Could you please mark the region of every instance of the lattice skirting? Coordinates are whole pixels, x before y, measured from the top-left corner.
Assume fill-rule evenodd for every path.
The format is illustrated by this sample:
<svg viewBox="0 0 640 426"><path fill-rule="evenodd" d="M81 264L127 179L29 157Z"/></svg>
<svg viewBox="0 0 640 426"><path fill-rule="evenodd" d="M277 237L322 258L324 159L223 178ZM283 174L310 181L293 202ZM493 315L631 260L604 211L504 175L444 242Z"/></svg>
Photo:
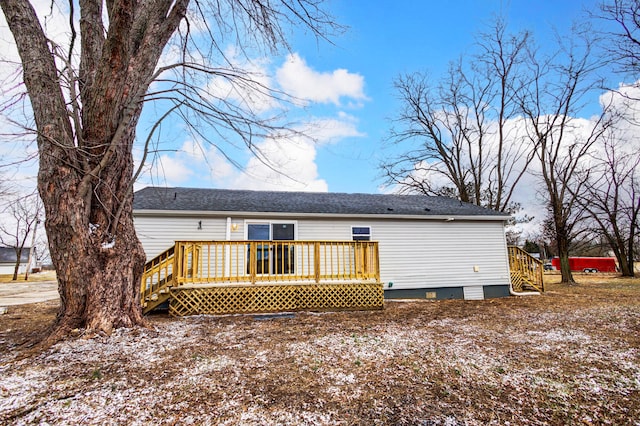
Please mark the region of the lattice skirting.
<svg viewBox="0 0 640 426"><path fill-rule="evenodd" d="M171 301L169 307L169 313L174 316L205 314L257 313L306 310L365 310L382 309L384 302L383 284L379 283L360 283L356 284L321 284L250 286L228 287L197 287L186 288L176 287L171 289Z"/></svg>
<svg viewBox="0 0 640 426"><path fill-rule="evenodd" d="M512 287L514 291L519 292L523 291L523 284L525 283L525 279L520 271L511 271L511 281Z"/></svg>
<svg viewBox="0 0 640 426"><path fill-rule="evenodd" d="M511 271L511 281L512 287L515 292L529 291L530 290L540 291L539 286L541 285L532 281L521 272L519 271ZM543 292L543 288L541 286L542 290Z"/></svg>

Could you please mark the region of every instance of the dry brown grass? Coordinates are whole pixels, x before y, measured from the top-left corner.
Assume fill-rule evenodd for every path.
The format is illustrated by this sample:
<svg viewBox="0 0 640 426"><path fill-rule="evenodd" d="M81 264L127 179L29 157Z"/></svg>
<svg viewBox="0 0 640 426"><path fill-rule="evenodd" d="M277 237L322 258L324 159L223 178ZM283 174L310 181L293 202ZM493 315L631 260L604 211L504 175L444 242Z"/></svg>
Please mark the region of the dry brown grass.
<svg viewBox="0 0 640 426"><path fill-rule="evenodd" d="M33 273L28 276L28 280L26 282L33 282L56 281L56 275L55 271L44 271L37 273ZM16 283L25 282L24 278L24 273L18 275L18 279L15 281L12 280L13 276L12 274L0 274L0 284L5 283Z"/></svg>
<svg viewBox="0 0 640 426"><path fill-rule="evenodd" d="M640 281L601 275L576 278L583 283L569 288L548 280L548 291L544 296L496 299L484 301L391 302L380 312L305 313L275 317L231 316L172 319L160 314L149 317L150 330L118 330L111 338L69 339L34 357L16 361L27 342L45 328L55 315L55 303L11 307L7 315L0 316L0 424L241 424L438 425L531 424L640 424Z"/></svg>

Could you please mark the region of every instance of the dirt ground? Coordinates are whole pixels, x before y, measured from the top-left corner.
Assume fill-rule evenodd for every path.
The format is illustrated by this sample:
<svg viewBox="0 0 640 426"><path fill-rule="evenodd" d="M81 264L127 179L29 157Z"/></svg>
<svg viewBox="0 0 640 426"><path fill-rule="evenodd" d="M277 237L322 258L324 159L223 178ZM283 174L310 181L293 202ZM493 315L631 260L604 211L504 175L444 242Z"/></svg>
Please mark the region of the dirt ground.
<svg viewBox="0 0 640 426"><path fill-rule="evenodd" d="M82 333L41 353L24 358L28 343L40 336L56 315L57 301L11 307L0 319L0 424L275 425L535 425L593 424L640 425L640 281L602 276L576 277L583 282L574 288L550 284L545 295L474 301L442 301L388 302L383 311L324 313L307 312L275 316L203 316L175 319L162 315L149 316L149 329L120 330L110 337L83 338Z"/></svg>

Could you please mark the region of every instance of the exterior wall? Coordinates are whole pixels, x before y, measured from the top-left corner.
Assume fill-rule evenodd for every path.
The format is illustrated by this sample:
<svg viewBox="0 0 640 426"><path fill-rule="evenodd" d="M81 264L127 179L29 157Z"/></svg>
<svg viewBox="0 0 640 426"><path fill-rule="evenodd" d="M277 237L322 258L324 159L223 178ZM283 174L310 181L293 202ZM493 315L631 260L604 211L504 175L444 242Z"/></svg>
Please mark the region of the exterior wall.
<svg viewBox="0 0 640 426"><path fill-rule="evenodd" d="M419 223L417 221L399 226L394 224L384 225L374 231L374 238L380 241L381 278L389 290L419 288L486 286L509 284L508 257L502 222L426 221Z"/></svg>
<svg viewBox="0 0 640 426"><path fill-rule="evenodd" d="M367 226L371 228L371 239L379 242L380 274L387 297L403 297L402 294L415 294L401 290L426 289L440 289L435 296L420 292L421 297L445 298L456 297L447 288L463 289L462 295L472 299L508 294L509 280L508 257L502 221L489 221L394 219L384 220L377 219L289 218L279 216L270 222L283 222L296 224L296 240L352 240L352 226ZM158 217L135 215L135 225L148 257L152 258L172 245L175 240L246 240L246 223L269 222L269 218L225 217Z"/></svg>
<svg viewBox="0 0 640 426"><path fill-rule="evenodd" d="M180 240L225 240L226 234L227 220L223 217L200 217L198 216L178 217L134 215L134 223L138 237L142 243L148 260L152 258L174 245L174 242Z"/></svg>
<svg viewBox="0 0 640 426"><path fill-rule="evenodd" d="M11 275L14 273L15 265L16 264L1 263L0 266L0 275ZM19 267L19 274L22 274L26 272L26 263L21 263Z"/></svg>
<svg viewBox="0 0 640 426"><path fill-rule="evenodd" d="M388 294L393 290L424 288L489 286L509 286L510 277L503 223L499 221L453 221L449 222L432 220L299 220L298 238L302 240L321 239L325 240L338 239L352 240L351 226L371 226L372 240L379 242L381 280L385 285Z"/></svg>

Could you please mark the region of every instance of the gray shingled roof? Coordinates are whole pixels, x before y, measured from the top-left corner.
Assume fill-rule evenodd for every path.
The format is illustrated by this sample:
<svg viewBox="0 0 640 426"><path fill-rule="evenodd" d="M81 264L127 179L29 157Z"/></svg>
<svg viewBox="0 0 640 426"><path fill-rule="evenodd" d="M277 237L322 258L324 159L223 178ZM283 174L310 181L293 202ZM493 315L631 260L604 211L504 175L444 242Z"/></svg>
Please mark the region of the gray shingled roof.
<svg viewBox="0 0 640 426"><path fill-rule="evenodd" d="M134 210L202 211L238 212L291 213L362 215L383 215L387 216L400 215L437 216L491 216L507 219L509 215L445 197L435 197L419 195L368 194L289 192L188 188L175 188L147 187L134 193Z"/></svg>
<svg viewBox="0 0 640 426"><path fill-rule="evenodd" d="M10 263L14 264L16 261L16 253L14 247L0 247L0 263ZM21 254L21 263L24 263L28 262L29 253L30 249L29 247L24 247Z"/></svg>

